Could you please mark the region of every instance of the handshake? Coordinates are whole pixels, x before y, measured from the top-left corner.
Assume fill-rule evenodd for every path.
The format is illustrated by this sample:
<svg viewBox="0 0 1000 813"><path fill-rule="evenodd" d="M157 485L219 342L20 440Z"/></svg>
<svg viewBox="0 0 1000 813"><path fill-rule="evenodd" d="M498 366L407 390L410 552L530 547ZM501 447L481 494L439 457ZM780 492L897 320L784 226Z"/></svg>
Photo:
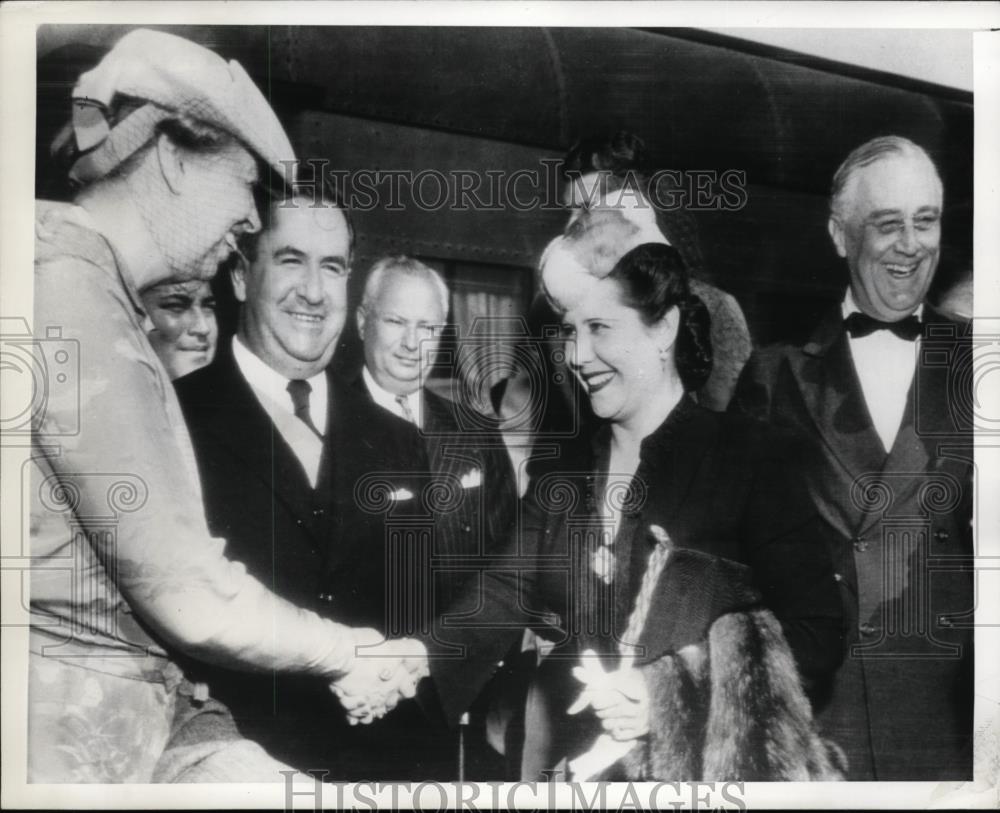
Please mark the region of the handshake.
<svg viewBox="0 0 1000 813"><path fill-rule="evenodd" d="M347 714L350 725L371 723L393 709L401 699L415 697L418 682L429 673L426 648L420 641L407 638L388 640L374 629L353 629L356 641L354 664L348 672L330 685L331 691L336 695Z"/></svg>

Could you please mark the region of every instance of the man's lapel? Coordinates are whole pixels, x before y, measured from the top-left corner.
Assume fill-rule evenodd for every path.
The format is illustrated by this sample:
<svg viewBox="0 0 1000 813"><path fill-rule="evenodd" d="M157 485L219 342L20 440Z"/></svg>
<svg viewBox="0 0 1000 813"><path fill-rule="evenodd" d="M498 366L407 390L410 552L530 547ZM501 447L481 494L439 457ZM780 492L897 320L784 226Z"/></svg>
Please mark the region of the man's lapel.
<svg viewBox="0 0 1000 813"><path fill-rule="evenodd" d="M423 425L420 432L422 441L427 453L429 463L432 471L439 472L448 467L443 446L446 440L453 448L459 439L452 415L449 413L447 405L444 401L428 391L425 386L420 392L422 403L422 415Z"/></svg>
<svg viewBox="0 0 1000 813"><path fill-rule="evenodd" d="M354 501L354 490L357 483L364 475L372 473L379 466L376 445L386 439L377 431L359 431L367 425L377 427L379 422L370 420L371 416L360 416L352 413L357 409L352 405L359 401L373 412L382 409L369 396L362 380L359 389L355 384L340 380L336 375L328 372L328 418L317 490L329 494L334 501Z"/></svg>
<svg viewBox="0 0 1000 813"><path fill-rule="evenodd" d="M931 459L930 451L924 440L917 433L912 419L915 393L918 382L914 378L907 396L907 403L902 422L890 453L886 458L883 470L859 482L859 488L863 491L869 485L878 484L879 494L872 507L863 517L857 532L862 535L884 518L897 514L910 502L913 495L921 485L927 482L926 475Z"/></svg>
<svg viewBox="0 0 1000 813"><path fill-rule="evenodd" d="M968 338L959 325L946 321L933 321L933 315L925 325L926 335L920 344L914 344L914 373L901 426L885 465L884 474L891 488L894 506L911 504L915 493L930 482L927 475L941 468L945 473L960 476L965 473L965 465L938 454L937 447L941 443L959 445L971 441L971 434L962 432L955 424L949 399L971 399L971 381L968 350L970 346ZM954 341L935 342L935 331L946 330L946 336L954 336ZM940 358L947 363L936 363L944 350L950 350L950 356ZM922 363L918 354L930 357L930 363ZM866 524L871 524L880 517L872 516L866 519Z"/></svg>
<svg viewBox="0 0 1000 813"><path fill-rule="evenodd" d="M822 439L825 453L836 461L849 484L861 475L882 471L886 456L881 440L874 428L851 356L846 332L843 327L838 305L837 311L831 311L798 354L792 356L791 369L806 408ZM836 487L835 491L844 493L843 489Z"/></svg>
<svg viewBox="0 0 1000 813"><path fill-rule="evenodd" d="M218 389L218 411L212 428L221 442L226 445L233 456L243 461L248 470L270 487L276 498L282 502L297 516L307 515L311 511L312 489L300 462L262 406L229 352L218 359L219 384Z"/></svg>
<svg viewBox="0 0 1000 813"><path fill-rule="evenodd" d="M327 510L332 512L329 525L330 533L324 547L327 569L332 568L358 556L362 541L359 531L353 524L359 509L355 500L355 487L363 474L373 463L370 455L363 455L360 447L365 440L357 430L357 423L348 412L350 408L334 376L328 374L328 416L317 488L318 492L327 496ZM358 392L367 391L361 381ZM378 409L374 402L370 402L373 409ZM372 556L377 552L367 552Z"/></svg>
<svg viewBox="0 0 1000 813"><path fill-rule="evenodd" d="M338 387L347 385L339 384L328 367L327 374L327 417L323 440L323 446L319 465L316 489L317 494L333 494L340 493L339 489L343 484L338 475L342 468L342 463L348 457L347 450L343 449L344 429L344 417L341 410L346 409L343 396L338 391Z"/></svg>
<svg viewBox="0 0 1000 813"><path fill-rule="evenodd" d="M340 567L358 559L384 555L385 532L383 525L389 513L413 511L420 502L420 492L424 483L418 473L426 470L426 459L415 428L381 407L374 401L360 376L355 380L345 380L332 373L327 377L329 390L328 426L318 487L332 512L330 537L326 542L329 568ZM371 476L378 476L399 492L408 492L413 495L380 512L364 508L365 497L357 492L360 484L370 481ZM374 552L371 546L373 542L383 546Z"/></svg>

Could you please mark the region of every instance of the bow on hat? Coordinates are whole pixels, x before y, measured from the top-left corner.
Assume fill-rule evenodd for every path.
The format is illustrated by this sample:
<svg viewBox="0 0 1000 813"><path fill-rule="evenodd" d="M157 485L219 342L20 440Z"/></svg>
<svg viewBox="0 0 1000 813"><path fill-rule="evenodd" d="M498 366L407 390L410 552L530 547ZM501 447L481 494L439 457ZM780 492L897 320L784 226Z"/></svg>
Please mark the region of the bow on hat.
<svg viewBox="0 0 1000 813"><path fill-rule="evenodd" d="M95 68L81 75L74 89L71 133L81 154L69 173L74 180L84 183L103 177L151 139L157 123L178 113L184 114L232 134L283 177L295 159L294 151L282 127L266 99L238 62L227 62L213 52L180 36L139 28L123 36ZM114 98L120 94L140 100L138 108L112 125L107 112ZM66 132L57 138L54 149L71 134Z"/></svg>

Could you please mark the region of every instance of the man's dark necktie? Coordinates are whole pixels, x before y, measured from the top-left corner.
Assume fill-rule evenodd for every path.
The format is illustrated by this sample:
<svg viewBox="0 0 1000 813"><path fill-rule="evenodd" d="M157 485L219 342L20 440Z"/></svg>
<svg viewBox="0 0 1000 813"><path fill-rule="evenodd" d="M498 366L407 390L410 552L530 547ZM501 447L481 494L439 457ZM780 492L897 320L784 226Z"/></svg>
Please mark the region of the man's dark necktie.
<svg viewBox="0 0 1000 813"><path fill-rule="evenodd" d="M318 437L322 439L322 435L317 429L313 422L310 414L309 401L310 394L312 389L310 384L305 380L290 380L287 389L292 399L295 416L304 422L313 432Z"/></svg>
<svg viewBox="0 0 1000 813"><path fill-rule="evenodd" d="M853 312L845 319L845 326L851 338L862 338L870 335L880 330L887 330L903 340L913 341L922 335L922 324L916 315L911 315L895 322L883 322L861 312Z"/></svg>

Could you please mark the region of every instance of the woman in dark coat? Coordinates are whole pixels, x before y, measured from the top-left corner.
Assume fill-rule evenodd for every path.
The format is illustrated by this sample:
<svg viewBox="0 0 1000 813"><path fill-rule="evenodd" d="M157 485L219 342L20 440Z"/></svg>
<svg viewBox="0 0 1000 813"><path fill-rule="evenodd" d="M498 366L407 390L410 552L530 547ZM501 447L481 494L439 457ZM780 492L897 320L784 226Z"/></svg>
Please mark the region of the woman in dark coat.
<svg viewBox="0 0 1000 813"><path fill-rule="evenodd" d="M803 683L821 682L842 660L840 601L821 535L824 531L780 446L762 425L699 407L688 394L702 384L711 366L707 312L688 287L685 269L675 248L643 243L614 263L612 247L591 232L587 240L561 237L543 259L543 285L562 319L568 365L581 384L601 425L593 437L534 476L512 557L496 565L436 629L437 655L464 653L460 659L433 658L430 666L445 711L453 720L474 699L523 625L533 627L557 646L543 664L554 714L550 764L568 756L573 777L655 780L792 780L840 778L838 759L816 735Z"/></svg>

